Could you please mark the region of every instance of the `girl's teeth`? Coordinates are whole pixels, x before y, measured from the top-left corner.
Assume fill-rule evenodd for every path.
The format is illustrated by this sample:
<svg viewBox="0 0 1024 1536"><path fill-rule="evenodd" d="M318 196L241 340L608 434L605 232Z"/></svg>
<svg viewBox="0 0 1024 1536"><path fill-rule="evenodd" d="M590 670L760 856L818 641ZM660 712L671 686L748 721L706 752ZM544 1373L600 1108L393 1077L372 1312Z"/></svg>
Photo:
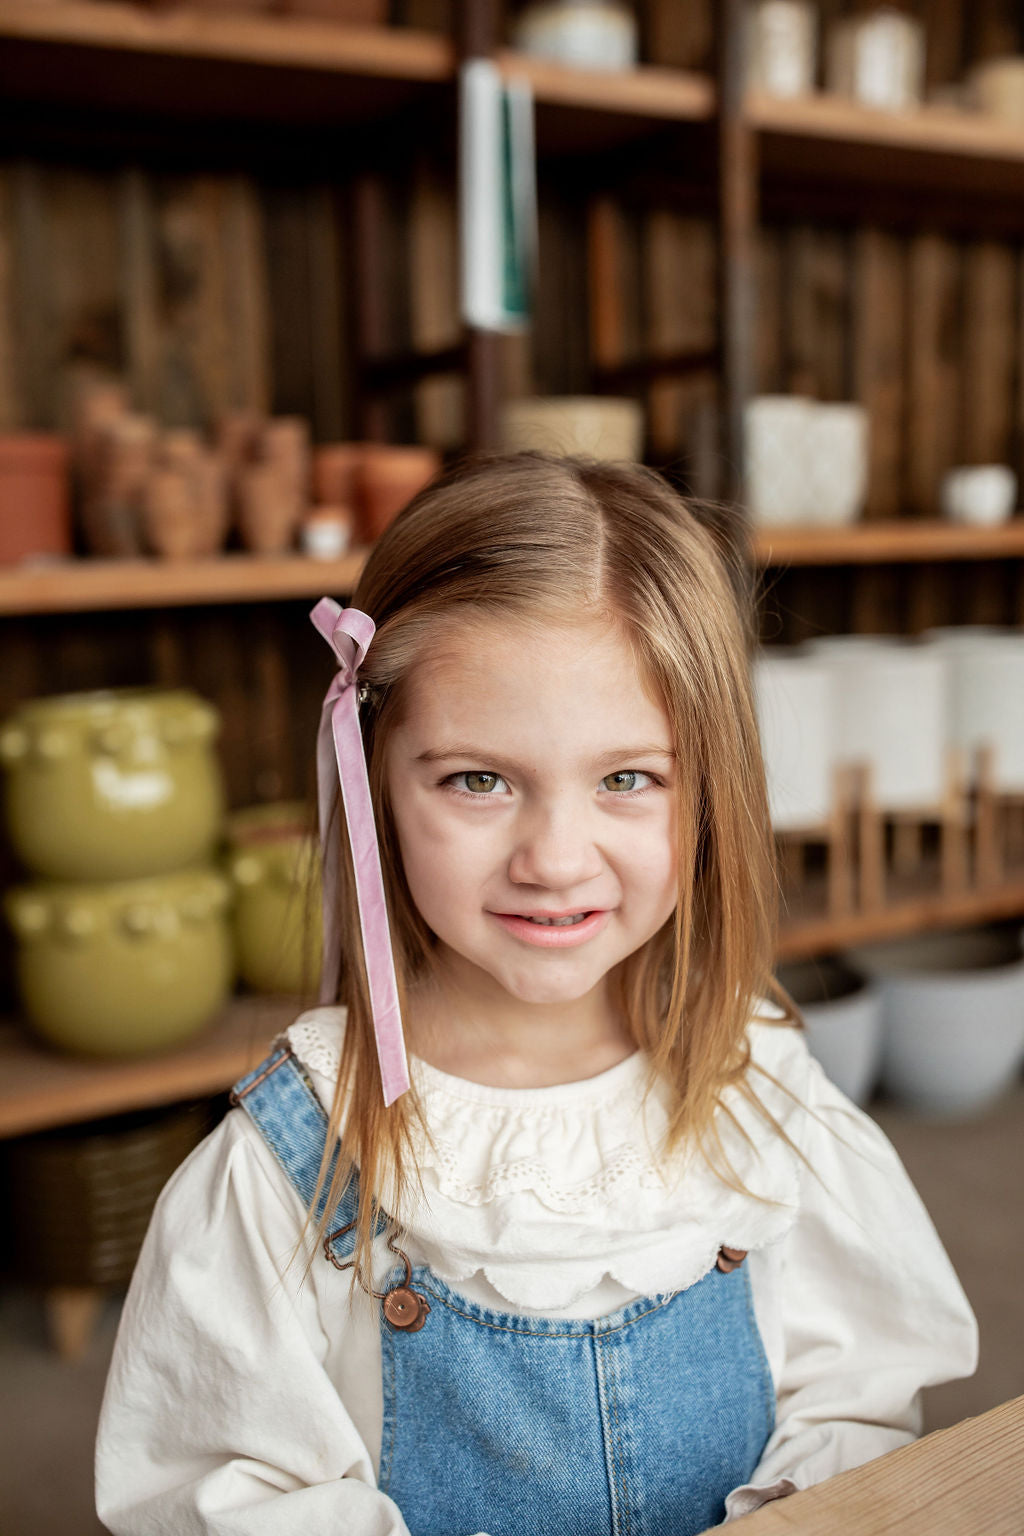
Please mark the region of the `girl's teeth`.
<svg viewBox="0 0 1024 1536"><path fill-rule="evenodd" d="M580 913L569 917L556 919L550 918L531 917L527 919L536 924L548 926L563 926L574 925L584 920L586 913Z"/></svg>

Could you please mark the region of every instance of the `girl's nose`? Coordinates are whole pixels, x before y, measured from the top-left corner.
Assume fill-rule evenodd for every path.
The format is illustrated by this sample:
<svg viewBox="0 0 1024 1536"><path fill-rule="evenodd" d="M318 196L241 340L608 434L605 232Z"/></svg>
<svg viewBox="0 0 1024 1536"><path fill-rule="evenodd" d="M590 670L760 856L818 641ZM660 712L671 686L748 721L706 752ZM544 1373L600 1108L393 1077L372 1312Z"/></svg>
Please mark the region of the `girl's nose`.
<svg viewBox="0 0 1024 1536"><path fill-rule="evenodd" d="M509 863L509 878L513 883L543 887L548 890L569 892L573 888L600 875L603 868L600 852L589 833L586 814L577 808L564 804L542 810L538 809L519 825L517 839Z"/></svg>

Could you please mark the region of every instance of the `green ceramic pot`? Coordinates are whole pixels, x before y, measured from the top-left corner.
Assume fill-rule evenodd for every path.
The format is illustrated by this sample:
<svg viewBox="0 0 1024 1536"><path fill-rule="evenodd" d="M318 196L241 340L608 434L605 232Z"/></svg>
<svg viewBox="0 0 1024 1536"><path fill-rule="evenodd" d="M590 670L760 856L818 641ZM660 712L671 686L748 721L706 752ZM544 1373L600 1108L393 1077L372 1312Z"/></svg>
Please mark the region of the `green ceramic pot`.
<svg viewBox="0 0 1024 1536"><path fill-rule="evenodd" d="M232 984L233 954L227 913L230 897L228 882L216 870L198 869L142 880L100 885L31 884L9 891L4 903L17 940L16 973L25 1014L36 1030L52 1044L74 1052L100 1056L136 1056L175 1046L202 1028L224 1004Z"/></svg>
<svg viewBox="0 0 1024 1536"><path fill-rule="evenodd" d="M223 821L223 795L220 770L214 747L219 718L211 705L186 690L137 689L75 694L26 701L8 719L0 732L0 762L6 771L6 818L13 849L29 870L44 879L77 881L124 880L186 868L210 858Z"/></svg>
<svg viewBox="0 0 1024 1536"><path fill-rule="evenodd" d="M302 803L282 802L235 812L228 821L229 871L234 888L233 919L239 977L250 990L269 993L310 994L315 990L321 966L321 888L319 855L315 838L310 834L308 813Z"/></svg>

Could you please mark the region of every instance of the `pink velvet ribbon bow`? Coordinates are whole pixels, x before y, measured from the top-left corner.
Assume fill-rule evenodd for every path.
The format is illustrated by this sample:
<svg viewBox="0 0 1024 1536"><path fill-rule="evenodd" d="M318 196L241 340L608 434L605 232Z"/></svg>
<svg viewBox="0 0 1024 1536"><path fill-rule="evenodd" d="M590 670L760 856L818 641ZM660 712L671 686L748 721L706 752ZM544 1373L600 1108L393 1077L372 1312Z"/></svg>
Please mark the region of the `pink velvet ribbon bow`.
<svg viewBox="0 0 1024 1536"><path fill-rule="evenodd" d="M341 954L337 845L328 835L336 776L339 783L351 850L364 955L385 1106L392 1104L410 1086L379 850L359 718L359 667L376 630L371 617L354 608L343 609L327 596L318 602L310 614L313 624L334 651L339 669L324 698L317 744L318 805L323 867L323 963L320 988L320 1003L335 1003L340 973Z"/></svg>

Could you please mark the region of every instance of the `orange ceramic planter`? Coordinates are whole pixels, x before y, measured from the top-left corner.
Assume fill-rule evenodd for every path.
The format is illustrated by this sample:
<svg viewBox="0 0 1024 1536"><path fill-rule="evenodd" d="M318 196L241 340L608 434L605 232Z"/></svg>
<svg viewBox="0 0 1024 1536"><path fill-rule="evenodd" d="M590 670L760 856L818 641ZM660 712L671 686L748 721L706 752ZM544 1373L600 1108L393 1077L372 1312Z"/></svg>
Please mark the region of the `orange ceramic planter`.
<svg viewBox="0 0 1024 1536"><path fill-rule="evenodd" d="M39 556L65 556L70 553L69 446L63 438L43 434L0 434L0 564L15 564Z"/></svg>

